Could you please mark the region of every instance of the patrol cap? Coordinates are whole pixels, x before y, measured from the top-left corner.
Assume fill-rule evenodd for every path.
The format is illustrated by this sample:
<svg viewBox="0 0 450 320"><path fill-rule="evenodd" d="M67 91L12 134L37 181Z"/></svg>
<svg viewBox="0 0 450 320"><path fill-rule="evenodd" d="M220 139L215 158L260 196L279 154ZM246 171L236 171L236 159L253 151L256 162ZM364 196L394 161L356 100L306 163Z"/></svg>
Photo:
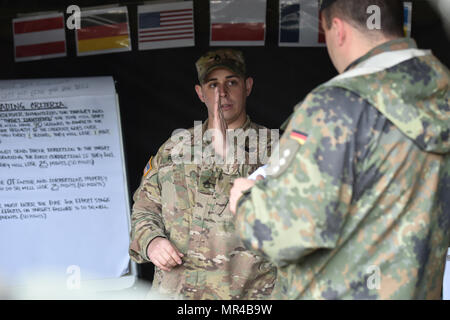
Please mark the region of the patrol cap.
<svg viewBox="0 0 450 320"><path fill-rule="evenodd" d="M337 1L338 0L322 0L321 2L320 11L321 11L333 4L333 3Z"/></svg>
<svg viewBox="0 0 450 320"><path fill-rule="evenodd" d="M221 68L226 68L244 77L246 76L246 69L244 57L241 51L233 49L219 49L217 50L209 51L198 59L196 63L196 67L198 74L198 78L201 85L204 81L209 73L216 69Z"/></svg>

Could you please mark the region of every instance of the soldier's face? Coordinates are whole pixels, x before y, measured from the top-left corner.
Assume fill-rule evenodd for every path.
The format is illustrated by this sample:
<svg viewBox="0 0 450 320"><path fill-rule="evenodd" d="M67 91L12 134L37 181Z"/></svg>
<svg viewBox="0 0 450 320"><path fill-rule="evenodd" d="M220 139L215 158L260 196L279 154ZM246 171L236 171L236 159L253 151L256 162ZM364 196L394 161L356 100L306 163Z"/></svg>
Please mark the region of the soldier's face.
<svg viewBox="0 0 450 320"><path fill-rule="evenodd" d="M208 115L213 114L215 98L215 89L218 88L220 97L221 109L225 119L230 129L233 123L241 122L239 121L246 117L246 99L250 94L252 89L253 81L251 77L245 79L229 70L224 68L220 68L212 71L206 78L204 84L196 86L196 91L201 101L205 103L208 109Z"/></svg>

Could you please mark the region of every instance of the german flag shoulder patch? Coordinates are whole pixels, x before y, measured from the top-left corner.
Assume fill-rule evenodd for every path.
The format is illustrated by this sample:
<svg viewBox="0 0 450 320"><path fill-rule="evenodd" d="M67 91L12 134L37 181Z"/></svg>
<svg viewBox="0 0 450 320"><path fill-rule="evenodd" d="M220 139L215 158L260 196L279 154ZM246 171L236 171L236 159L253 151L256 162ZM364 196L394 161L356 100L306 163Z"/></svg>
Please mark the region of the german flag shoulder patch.
<svg viewBox="0 0 450 320"><path fill-rule="evenodd" d="M306 141L308 137L308 134L305 133L298 130L292 130L292 132L290 134L290 138L291 138L295 140L301 145L303 145Z"/></svg>

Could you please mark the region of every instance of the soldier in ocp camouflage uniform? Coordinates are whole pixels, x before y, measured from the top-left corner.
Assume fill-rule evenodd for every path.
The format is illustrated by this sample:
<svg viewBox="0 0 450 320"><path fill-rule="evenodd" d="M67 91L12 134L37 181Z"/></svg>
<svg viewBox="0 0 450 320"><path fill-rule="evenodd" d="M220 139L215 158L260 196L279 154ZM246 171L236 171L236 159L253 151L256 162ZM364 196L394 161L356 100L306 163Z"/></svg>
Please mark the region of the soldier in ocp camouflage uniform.
<svg viewBox="0 0 450 320"><path fill-rule="evenodd" d="M259 255L247 250L235 233L234 218L228 207L229 191L235 178L248 176L261 165L259 157L257 163L250 163L250 152L270 152L270 136L258 132L265 128L250 121L246 113L245 98L250 94L253 82L252 78L246 76L243 54L229 48L206 53L196 63L200 84L195 87L198 95L208 108L208 119L200 126L179 132L161 146L156 156L151 158L146 168L140 186L134 195L130 252L131 259L139 263L152 262L156 265L153 287L166 298L197 299L264 299L270 295L276 278L276 268ZM256 150L247 138L243 152L246 162L236 159L231 163L219 164L203 157L206 149L211 146L208 139L204 139L204 133L209 129L217 129L221 124L223 129L242 130L237 139L251 130L259 137L258 145L264 150ZM190 161L180 162L173 159L180 149L188 152Z"/></svg>
<svg viewBox="0 0 450 320"><path fill-rule="evenodd" d="M323 24L330 56L340 75L312 91L296 109L280 142L280 160L269 160L268 178L254 184L244 179L236 180L231 192L230 201L231 210L236 212L236 227L247 247L262 253L277 265L278 277L272 298L279 299L440 299L445 258L450 239L450 131L449 70L428 51L418 50L413 39L401 37L401 23L395 21L401 14L401 1L385 0L338 0L324 2L322 8ZM381 8L382 30L368 31L363 20L368 5L377 5Z"/></svg>

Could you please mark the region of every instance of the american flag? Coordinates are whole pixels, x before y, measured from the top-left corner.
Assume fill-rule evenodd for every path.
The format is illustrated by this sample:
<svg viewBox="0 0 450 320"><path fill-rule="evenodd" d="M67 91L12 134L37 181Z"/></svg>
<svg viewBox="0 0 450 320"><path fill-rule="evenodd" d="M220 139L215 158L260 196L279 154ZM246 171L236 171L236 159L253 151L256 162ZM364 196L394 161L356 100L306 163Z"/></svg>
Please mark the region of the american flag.
<svg viewBox="0 0 450 320"><path fill-rule="evenodd" d="M194 46L194 33L193 10L193 1L185 1L180 3L174 3L151 5L146 5L138 7L139 41L139 50L145 50L163 48Z"/></svg>

